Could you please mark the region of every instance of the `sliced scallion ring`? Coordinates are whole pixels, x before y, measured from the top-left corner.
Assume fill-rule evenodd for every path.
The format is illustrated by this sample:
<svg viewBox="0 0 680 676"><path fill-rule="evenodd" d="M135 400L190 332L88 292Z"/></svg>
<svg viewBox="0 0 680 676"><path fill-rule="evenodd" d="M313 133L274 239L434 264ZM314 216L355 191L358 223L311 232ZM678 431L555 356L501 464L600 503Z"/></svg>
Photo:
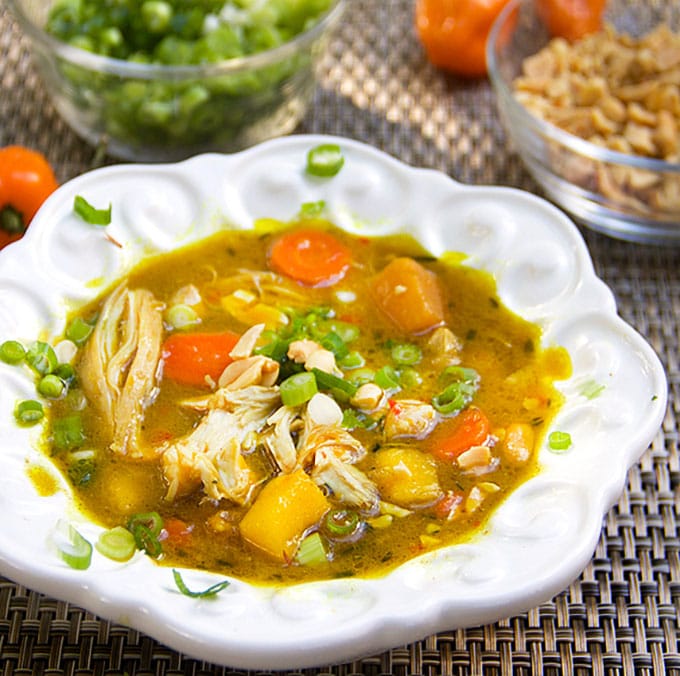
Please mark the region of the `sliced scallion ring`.
<svg viewBox="0 0 680 676"><path fill-rule="evenodd" d="M307 173L314 176L321 177L331 177L336 175L340 170L344 164L344 158L341 148L336 144L322 144L310 150L307 156Z"/></svg>
<svg viewBox="0 0 680 676"><path fill-rule="evenodd" d="M3 342L0 346L0 360L8 364L18 364L23 361L26 355L26 351L22 344L15 340L10 340Z"/></svg>
<svg viewBox="0 0 680 676"><path fill-rule="evenodd" d="M307 402L318 392L317 381L313 372L300 372L289 377L280 384L280 395L283 404L287 406L297 406Z"/></svg>
<svg viewBox="0 0 680 676"><path fill-rule="evenodd" d="M341 538L352 535L356 530L361 522L359 516L356 511L348 509L334 509L326 513L323 520L323 527L329 536Z"/></svg>
<svg viewBox="0 0 680 676"><path fill-rule="evenodd" d="M117 526L109 530L103 531L99 536L95 546L98 552L110 559L121 562L129 560L134 554L136 550L136 543L133 534L128 530L121 526Z"/></svg>
<svg viewBox="0 0 680 676"><path fill-rule="evenodd" d="M53 540L59 555L70 567L79 570L85 570L90 566L92 555L92 545L71 524L61 518L57 523L53 536Z"/></svg>
<svg viewBox="0 0 680 676"><path fill-rule="evenodd" d="M17 404L14 415L18 423L25 426L32 426L44 418L44 408L40 401L33 400L24 400Z"/></svg>

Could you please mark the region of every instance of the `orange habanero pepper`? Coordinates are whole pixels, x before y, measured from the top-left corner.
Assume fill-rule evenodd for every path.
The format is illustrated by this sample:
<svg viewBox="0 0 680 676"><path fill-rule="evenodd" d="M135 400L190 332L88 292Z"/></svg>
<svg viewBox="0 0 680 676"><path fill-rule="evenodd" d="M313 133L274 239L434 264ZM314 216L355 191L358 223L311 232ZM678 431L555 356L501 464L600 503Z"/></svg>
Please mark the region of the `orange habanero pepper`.
<svg viewBox="0 0 680 676"><path fill-rule="evenodd" d="M607 0L536 0L536 11L543 21L552 37L562 37L569 41L575 41L590 33L599 31L602 27L603 15Z"/></svg>
<svg viewBox="0 0 680 676"><path fill-rule="evenodd" d="M0 148L0 249L21 237L35 214L44 201L58 186L53 170L44 156L39 152L20 146L15 145Z"/></svg>
<svg viewBox="0 0 680 676"><path fill-rule="evenodd" d="M487 39L493 23L509 0L416 0L415 13L416 30L431 63L457 75L473 78L486 76L487 71L485 48Z"/></svg>

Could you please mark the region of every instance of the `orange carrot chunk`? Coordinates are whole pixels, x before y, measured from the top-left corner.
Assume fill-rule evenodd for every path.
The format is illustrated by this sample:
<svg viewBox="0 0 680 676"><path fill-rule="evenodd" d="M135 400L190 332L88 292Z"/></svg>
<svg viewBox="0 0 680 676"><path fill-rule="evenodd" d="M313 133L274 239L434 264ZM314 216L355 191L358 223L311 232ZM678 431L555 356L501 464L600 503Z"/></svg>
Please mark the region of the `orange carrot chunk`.
<svg viewBox="0 0 680 676"><path fill-rule="evenodd" d="M208 386L207 377L216 383L225 367L233 361L229 354L240 338L239 334L232 332L221 333L179 333L171 335L162 346L163 368L163 376L186 385L204 387Z"/></svg>
<svg viewBox="0 0 680 676"><path fill-rule="evenodd" d="M443 461L452 461L470 448L484 444L490 433L490 423L486 415L478 407L471 407L461 412L451 423L451 427L442 424L431 437L431 453Z"/></svg>
<svg viewBox="0 0 680 676"><path fill-rule="evenodd" d="M283 234L275 240L269 251L269 265L275 271L308 286L315 287L331 286L343 278L351 263L351 252L338 239L328 232L311 228L304 228Z"/></svg>
<svg viewBox="0 0 680 676"><path fill-rule="evenodd" d="M374 276L371 284L372 294L379 308L404 332L414 334L424 333L443 323L444 319L444 305L440 288L436 275L411 258L402 257L393 259L381 272Z"/></svg>

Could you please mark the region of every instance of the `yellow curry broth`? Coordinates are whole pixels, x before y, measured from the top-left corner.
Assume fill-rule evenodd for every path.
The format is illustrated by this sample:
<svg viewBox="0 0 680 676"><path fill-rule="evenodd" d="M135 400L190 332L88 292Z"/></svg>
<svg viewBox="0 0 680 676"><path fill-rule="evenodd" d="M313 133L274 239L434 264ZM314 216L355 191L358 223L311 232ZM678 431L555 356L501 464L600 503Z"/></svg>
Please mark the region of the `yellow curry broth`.
<svg viewBox="0 0 680 676"><path fill-rule="evenodd" d="M523 464L507 463L499 452L499 465L482 476L461 472L454 462L435 461L441 491L468 497L473 486L486 485L479 506L463 503L453 519L439 518L435 504L414 508L409 516L393 516L365 515L368 524L358 540L329 543L330 561L316 566L305 566L273 559L241 539L238 524L248 509L223 500L216 504L199 490L170 502L163 498L167 488L157 460L131 460L109 452L97 415L87 407L83 412L88 444L98 450L96 467L88 481L73 487L80 506L92 519L106 526L124 525L131 514L155 510L166 519L180 519L190 532L166 539L160 563L208 569L263 584L336 577L378 575L428 549L464 540L479 532L495 508L514 489L537 471L536 452ZM334 229L332 233L352 251L352 266L341 282L326 288L306 288L288 281L294 293L290 305L308 308L320 306L332 307L338 318L358 325L361 333L350 346L366 359L365 368L377 369L389 362L384 344L390 340L425 346L429 335L405 336L377 310L368 285L372 276L396 256L413 256L438 276L445 302L446 324L461 341L460 364L478 371L481 383L473 403L487 414L499 449L506 429L512 423L528 423L536 433L537 443L562 400L552 382L568 375L570 361L562 349L542 349L540 329L510 312L499 302L492 276L474 269L433 260L410 237L358 238ZM166 305L183 285L195 284L204 299L200 331L245 331L248 327L225 312L219 299L239 270L267 271L267 249L274 235L247 231L225 231L180 251L148 260L128 275L128 286L148 289ZM178 405L178 401L201 393L164 379L154 403L147 409L142 434L149 448L190 432L202 416ZM423 379L392 395L395 400L411 398L428 402L441 388L437 360L424 349L422 360L413 367ZM371 476L376 451L384 444L379 424L375 430L356 428L353 433L369 451L356 467ZM271 469L262 452L247 452L245 461L264 482ZM403 442L430 455L432 438ZM437 435L456 425L455 418L443 418ZM81 311L86 318L97 311L97 302ZM62 456L57 458L68 476L68 469Z"/></svg>

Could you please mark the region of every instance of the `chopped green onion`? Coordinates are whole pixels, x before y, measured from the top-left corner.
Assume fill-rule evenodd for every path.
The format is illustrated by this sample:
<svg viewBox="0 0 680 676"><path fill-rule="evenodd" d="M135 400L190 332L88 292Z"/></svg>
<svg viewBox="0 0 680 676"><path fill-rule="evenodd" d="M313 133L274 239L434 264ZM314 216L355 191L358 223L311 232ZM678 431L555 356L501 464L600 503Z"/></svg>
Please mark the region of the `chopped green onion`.
<svg viewBox="0 0 680 676"><path fill-rule="evenodd" d="M154 511L155 512L149 512L136 514L130 517L128 521L127 527L132 533L138 525L142 525L155 537L159 536L163 527L163 520L159 513Z"/></svg>
<svg viewBox="0 0 680 676"><path fill-rule="evenodd" d="M356 511L348 509L335 509L327 512L323 520L323 527L330 536L343 538L353 534L357 529L360 523L359 515Z"/></svg>
<svg viewBox="0 0 680 676"><path fill-rule="evenodd" d="M317 382L314 372L300 372L289 377L280 384L280 395L283 404L287 406L298 406L310 400L318 391Z"/></svg>
<svg viewBox="0 0 680 676"><path fill-rule="evenodd" d="M432 398L432 404L439 413L446 415L457 413L470 403L478 389L480 379L479 375L474 369L455 366L449 366L442 373L439 379L449 383L444 389Z"/></svg>
<svg viewBox="0 0 680 676"><path fill-rule="evenodd" d="M180 330L192 327L200 323L201 319L194 308L185 304L177 304L169 308L165 314L165 321L174 329Z"/></svg>
<svg viewBox="0 0 680 676"><path fill-rule="evenodd" d="M338 360L338 364L342 369L350 370L360 368L365 365L365 360L359 352L355 351L351 351L344 357Z"/></svg>
<svg viewBox="0 0 680 676"><path fill-rule="evenodd" d="M41 341L37 341L29 347L25 357L26 362L40 375L46 375L53 372L58 364L58 359L54 350L49 344Z"/></svg>
<svg viewBox="0 0 680 676"><path fill-rule="evenodd" d="M359 337L360 333L359 327L352 323L339 320L332 319L324 322L323 327L327 332L333 332L339 335L342 340L346 343L351 343Z"/></svg>
<svg viewBox="0 0 680 676"><path fill-rule="evenodd" d="M136 543L134 537L130 531L121 526L117 526L109 530L102 532L95 544L95 548L103 555L112 560L121 562L128 561L134 554L136 550Z"/></svg>
<svg viewBox="0 0 680 676"><path fill-rule="evenodd" d="M309 535L302 540L295 555L295 560L298 564L307 566L312 565L318 565L327 562L327 553L322 539L319 533L316 532Z"/></svg>
<svg viewBox="0 0 680 676"><path fill-rule="evenodd" d="M350 381L358 387L359 387L363 384L369 383L374 381L375 375L375 371L372 369L366 367L364 368L358 368L352 372Z"/></svg>
<svg viewBox="0 0 680 676"><path fill-rule="evenodd" d="M394 362L399 365L413 365L418 363L422 358L422 351L418 346L412 343L399 343L391 347L391 356Z"/></svg>
<svg viewBox="0 0 680 676"><path fill-rule="evenodd" d="M74 199L74 210L86 223L93 225L100 225L105 226L110 224L112 209L111 205L105 209L98 209L93 206L80 195L76 195Z"/></svg>
<svg viewBox="0 0 680 676"><path fill-rule="evenodd" d="M193 598L211 598L216 596L220 592L229 586L230 582L227 580L217 583L201 591L193 591L189 589L184 582L179 571L173 568L173 577L178 590L184 595Z"/></svg>
<svg viewBox="0 0 680 676"><path fill-rule="evenodd" d="M344 157L340 147L336 144L322 144L308 151L307 158L307 165L306 169L308 174L319 177L330 177L334 176L340 171L344 164Z"/></svg>
<svg viewBox="0 0 680 676"><path fill-rule="evenodd" d="M411 387L415 387L422 384L423 380L422 376L416 369L412 368L406 368L401 371L400 376L400 382L402 386L406 388Z"/></svg>
<svg viewBox="0 0 680 676"><path fill-rule="evenodd" d="M66 385L64 381L56 375L52 374L48 374L41 378L37 385L37 390L40 395L50 399L58 399L65 393Z"/></svg>
<svg viewBox="0 0 680 676"><path fill-rule="evenodd" d="M352 408L346 408L343 412L342 426L349 430L356 429L372 429L376 424L376 420L362 412Z"/></svg>
<svg viewBox="0 0 680 676"><path fill-rule="evenodd" d="M308 219L317 217L321 215L325 209L326 205L326 201L321 200L320 201L303 203L300 208L299 217L303 219Z"/></svg>
<svg viewBox="0 0 680 676"><path fill-rule="evenodd" d="M61 379L67 386L72 384L75 380L76 373L74 368L71 364L65 363L60 363L51 374Z"/></svg>
<svg viewBox="0 0 680 676"><path fill-rule="evenodd" d="M95 451L91 449L77 450L69 452L67 458L67 470L69 478L74 485L81 486L87 485L91 480L94 474L95 468Z"/></svg>
<svg viewBox="0 0 680 676"><path fill-rule="evenodd" d="M83 319L78 316L71 321L66 330L65 337L73 342L77 345L80 346L84 344L92 333L94 327Z"/></svg>
<svg viewBox="0 0 680 676"><path fill-rule="evenodd" d="M34 425L44 417L44 410L43 406L39 401L33 400L25 400L18 403L14 413L16 421L20 424L26 426Z"/></svg>
<svg viewBox="0 0 680 676"><path fill-rule="evenodd" d="M56 451L67 451L80 447L85 440L85 435L81 418L77 413L60 418L55 419L52 426L52 436L53 446Z"/></svg>
<svg viewBox="0 0 680 676"><path fill-rule="evenodd" d="M561 431L554 431L549 435L548 440L549 448L553 451L558 451L556 452L564 451L570 448L572 444L571 434Z"/></svg>
<svg viewBox="0 0 680 676"><path fill-rule="evenodd" d="M62 559L72 568L80 570L85 570L90 566L92 555L92 546L71 524L61 519L57 524L53 538L59 554Z"/></svg>
<svg viewBox="0 0 680 676"><path fill-rule="evenodd" d="M338 391L350 397L354 396L357 390L357 386L351 382L340 377L317 368L313 368L311 371L315 377L318 388L324 390Z"/></svg>
<svg viewBox="0 0 680 676"><path fill-rule="evenodd" d="M393 367L385 365L375 373L374 383L384 390L395 390L400 389L400 385L399 376Z"/></svg>
<svg viewBox="0 0 680 676"><path fill-rule="evenodd" d="M26 355L26 351L22 344L15 340L10 340L3 342L0 346L0 360L8 364L17 364L23 361Z"/></svg>
<svg viewBox="0 0 680 676"><path fill-rule="evenodd" d="M323 347L332 352L337 360L341 359L349 354L349 350L345 342L340 335L333 331L331 331L323 337L320 342Z"/></svg>
<svg viewBox="0 0 680 676"><path fill-rule="evenodd" d="M599 396L605 388L605 385L600 384L593 380L590 380L583 384L580 392L582 396L586 397L588 399L593 399Z"/></svg>

